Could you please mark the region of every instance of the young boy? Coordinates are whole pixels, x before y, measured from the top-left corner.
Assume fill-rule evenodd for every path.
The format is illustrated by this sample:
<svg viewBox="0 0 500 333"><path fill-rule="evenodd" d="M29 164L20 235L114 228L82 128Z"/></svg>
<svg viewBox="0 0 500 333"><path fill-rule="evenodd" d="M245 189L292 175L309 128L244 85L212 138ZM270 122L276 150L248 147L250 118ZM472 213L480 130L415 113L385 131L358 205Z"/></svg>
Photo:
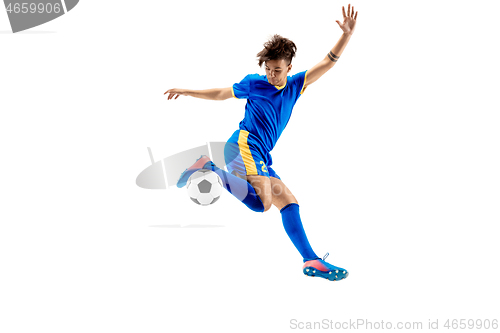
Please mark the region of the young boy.
<svg viewBox="0 0 500 333"><path fill-rule="evenodd" d="M168 100L177 98L181 95L213 100L225 100L230 98L247 99L244 119L240 122L239 127L227 142L224 151L228 172L218 168L207 156L203 156L181 174L177 187L183 187L194 172L200 169L208 169L218 173L226 189L253 211L266 212L273 204L280 210L285 230L295 246L303 258L303 273L309 276L318 276L332 281L341 280L348 276L348 271L325 262L328 252L321 260L314 252L309 243L301 222L297 200L272 168L272 159L270 153L288 122L294 105L307 88L335 65L355 30L357 15L349 3L347 16L342 6L344 22L336 21L344 33L338 42L322 61L310 69L291 76L287 76L292 67L291 63L296 51L296 46L292 41L277 35L264 44L264 49L257 54L259 67L265 63L266 76L256 74L248 75L240 82L228 88L202 90L172 89L165 92L168 96Z"/></svg>

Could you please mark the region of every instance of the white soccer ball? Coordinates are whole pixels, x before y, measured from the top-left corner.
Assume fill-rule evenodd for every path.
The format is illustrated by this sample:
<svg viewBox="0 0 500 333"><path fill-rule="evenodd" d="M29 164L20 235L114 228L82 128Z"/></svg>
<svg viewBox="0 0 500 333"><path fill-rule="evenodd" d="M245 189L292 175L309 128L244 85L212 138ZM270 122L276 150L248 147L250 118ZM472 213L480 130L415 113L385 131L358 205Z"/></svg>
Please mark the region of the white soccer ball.
<svg viewBox="0 0 500 333"><path fill-rule="evenodd" d="M206 206L215 203L219 199L222 192L223 186L222 182L219 176L214 172L210 170L204 169L200 169L191 175L187 182L187 190L190 197L192 201L199 205Z"/></svg>

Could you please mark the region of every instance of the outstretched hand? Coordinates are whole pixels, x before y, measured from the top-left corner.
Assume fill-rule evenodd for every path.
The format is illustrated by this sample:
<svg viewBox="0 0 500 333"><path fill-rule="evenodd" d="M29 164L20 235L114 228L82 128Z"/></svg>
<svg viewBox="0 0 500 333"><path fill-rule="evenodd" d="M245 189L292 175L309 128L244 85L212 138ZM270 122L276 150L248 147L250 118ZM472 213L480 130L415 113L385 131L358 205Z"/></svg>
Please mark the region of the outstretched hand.
<svg viewBox="0 0 500 333"><path fill-rule="evenodd" d="M339 25L343 32L347 34L352 35L354 31L356 23L357 13L357 11L354 16L354 5L351 10L351 7L349 3L348 8L348 13L346 16L344 5L342 8L344 20L342 24L337 20L336 21Z"/></svg>
<svg viewBox="0 0 500 333"><path fill-rule="evenodd" d="M185 95L185 91L182 89L170 89L164 93L164 95L169 94L168 96L168 100L172 99L172 98L176 99L181 95Z"/></svg>

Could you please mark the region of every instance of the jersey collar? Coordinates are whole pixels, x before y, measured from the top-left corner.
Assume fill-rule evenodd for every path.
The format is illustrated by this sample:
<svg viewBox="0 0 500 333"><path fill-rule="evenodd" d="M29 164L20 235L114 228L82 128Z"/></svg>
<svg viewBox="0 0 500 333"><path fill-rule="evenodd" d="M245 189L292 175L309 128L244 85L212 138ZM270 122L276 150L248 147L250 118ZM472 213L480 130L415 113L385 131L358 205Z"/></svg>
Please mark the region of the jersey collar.
<svg viewBox="0 0 500 333"><path fill-rule="evenodd" d="M287 78L285 84L286 85L280 86L275 86L269 83L268 78L267 80L267 75L265 75L265 79L267 83L268 83L277 89L280 90L286 87L287 83Z"/></svg>

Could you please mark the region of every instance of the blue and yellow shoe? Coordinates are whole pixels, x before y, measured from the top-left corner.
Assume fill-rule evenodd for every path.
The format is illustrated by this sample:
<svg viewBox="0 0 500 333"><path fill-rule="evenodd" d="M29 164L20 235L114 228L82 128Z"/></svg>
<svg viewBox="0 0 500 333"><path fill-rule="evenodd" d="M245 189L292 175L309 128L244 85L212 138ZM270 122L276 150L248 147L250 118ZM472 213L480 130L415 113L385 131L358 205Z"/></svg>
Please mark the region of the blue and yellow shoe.
<svg viewBox="0 0 500 333"><path fill-rule="evenodd" d="M336 281L344 279L349 275L348 271L343 268L338 267L330 264L325 261L324 260L328 257L329 253L326 253L323 259L319 259L311 260L305 262L303 268L303 272L305 275L314 277L315 276L321 277L327 279L331 281Z"/></svg>
<svg viewBox="0 0 500 333"><path fill-rule="evenodd" d="M199 170L204 168L204 167L209 161L211 166L213 164L208 156L204 155L203 155L198 159L197 159L195 163L186 169L181 175L177 183L177 188L181 188L185 186L190 176L195 172Z"/></svg>

